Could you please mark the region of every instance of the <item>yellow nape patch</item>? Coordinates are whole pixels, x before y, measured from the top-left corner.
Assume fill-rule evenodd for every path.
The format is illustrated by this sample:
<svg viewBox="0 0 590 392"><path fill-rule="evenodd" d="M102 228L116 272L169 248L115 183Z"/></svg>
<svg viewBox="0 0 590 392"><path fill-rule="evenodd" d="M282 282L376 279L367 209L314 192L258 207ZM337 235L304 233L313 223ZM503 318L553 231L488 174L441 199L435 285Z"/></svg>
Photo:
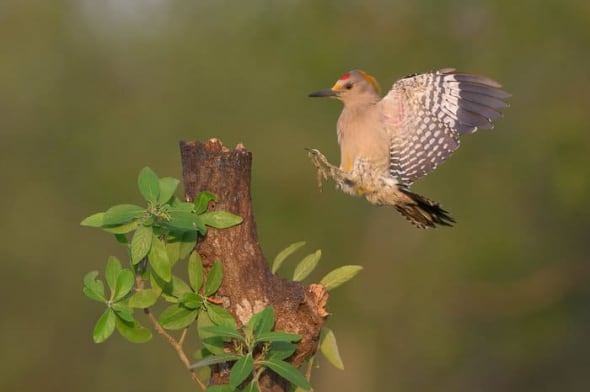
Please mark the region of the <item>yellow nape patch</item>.
<svg viewBox="0 0 590 392"><path fill-rule="evenodd" d="M360 70L359 71L359 72L363 78L364 79L370 84L372 85L375 90L378 94L381 94L381 90L379 85L375 78L364 71Z"/></svg>

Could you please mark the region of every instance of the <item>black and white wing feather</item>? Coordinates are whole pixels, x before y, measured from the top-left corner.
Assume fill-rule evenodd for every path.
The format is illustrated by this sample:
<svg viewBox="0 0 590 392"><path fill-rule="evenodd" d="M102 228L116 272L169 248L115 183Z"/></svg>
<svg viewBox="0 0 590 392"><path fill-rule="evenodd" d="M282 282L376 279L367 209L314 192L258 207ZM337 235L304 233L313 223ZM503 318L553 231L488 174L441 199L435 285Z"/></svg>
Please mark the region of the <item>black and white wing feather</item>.
<svg viewBox="0 0 590 392"><path fill-rule="evenodd" d="M511 95L501 89L501 85L493 80L482 76L457 72L453 69L443 69L438 71L409 76L396 82L388 93L380 102L384 125L390 136L390 174L407 186L429 173L448 158L459 147L461 135L475 132L478 128L489 129L493 128L492 122L503 115L499 112L508 105L505 101Z"/></svg>

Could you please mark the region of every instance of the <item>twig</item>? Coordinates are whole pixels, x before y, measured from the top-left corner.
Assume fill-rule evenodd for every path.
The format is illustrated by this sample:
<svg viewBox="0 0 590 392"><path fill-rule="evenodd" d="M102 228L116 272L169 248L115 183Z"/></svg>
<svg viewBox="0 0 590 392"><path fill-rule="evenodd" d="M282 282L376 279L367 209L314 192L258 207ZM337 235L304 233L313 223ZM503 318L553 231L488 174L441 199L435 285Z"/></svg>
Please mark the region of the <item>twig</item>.
<svg viewBox="0 0 590 392"><path fill-rule="evenodd" d="M190 363L184 351L183 346L187 334L188 328L185 328L182 333L179 340L177 341L169 334L166 331L160 324L154 315L150 312L149 308L145 308L144 312L148 317L157 332L165 338L168 342L176 351L181 361L190 373L194 382L198 384L204 392L207 388L190 367ZM135 276L136 284L136 291L140 291L144 289L145 283L140 272ZM138 269L145 268L145 264L147 263L147 259L145 258L141 261Z"/></svg>
<svg viewBox="0 0 590 392"><path fill-rule="evenodd" d="M311 374L313 366L313 363L315 359L315 355L311 357L310 358L308 362L307 367L305 374L305 377L309 383L311 380Z"/></svg>
<svg viewBox="0 0 590 392"><path fill-rule="evenodd" d="M188 331L188 327L183 329L181 336L178 342L178 344L182 347Z"/></svg>
<svg viewBox="0 0 590 392"><path fill-rule="evenodd" d="M198 377L190 367L190 363L183 349L183 345L184 339L186 335L187 329L184 330L178 343L171 335L166 332L152 313L146 308L144 311L152 323L156 331L165 338L168 342L176 351L181 361L190 373L192 378L200 387L204 392L206 389L206 387L202 381Z"/></svg>

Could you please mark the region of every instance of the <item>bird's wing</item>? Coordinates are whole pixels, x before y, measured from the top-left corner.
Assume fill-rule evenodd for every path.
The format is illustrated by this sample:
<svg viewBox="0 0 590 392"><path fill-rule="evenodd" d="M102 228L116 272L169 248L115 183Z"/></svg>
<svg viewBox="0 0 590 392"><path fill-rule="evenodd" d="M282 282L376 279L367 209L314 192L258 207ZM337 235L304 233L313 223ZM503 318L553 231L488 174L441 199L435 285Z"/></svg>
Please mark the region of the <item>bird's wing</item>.
<svg viewBox="0 0 590 392"><path fill-rule="evenodd" d="M501 85L493 80L482 76L457 72L453 69L443 69L435 72L411 75L396 82L388 93L380 102L384 125L390 136L390 174L395 177L402 183L408 185L432 171L459 147L459 136L475 132L478 128L493 129L492 121L502 117L500 110L508 106L505 100L511 95L501 89Z"/></svg>

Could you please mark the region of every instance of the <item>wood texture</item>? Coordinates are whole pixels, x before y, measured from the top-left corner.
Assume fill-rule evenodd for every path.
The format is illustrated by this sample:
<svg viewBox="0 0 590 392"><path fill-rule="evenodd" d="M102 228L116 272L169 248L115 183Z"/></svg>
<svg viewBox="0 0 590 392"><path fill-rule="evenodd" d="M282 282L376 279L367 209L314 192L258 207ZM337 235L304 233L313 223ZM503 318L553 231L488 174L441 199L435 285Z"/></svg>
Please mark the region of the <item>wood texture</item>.
<svg viewBox="0 0 590 392"><path fill-rule="evenodd" d="M196 246L206 268L210 267L217 258L222 261L224 268L224 280L217 294L224 305L236 318L239 325L246 323L252 315L269 305L273 306L276 317L275 330L296 333L303 336L296 352L290 360L293 365L300 366L306 357L313 354L317 349L321 328L328 315L325 306L329 295L322 285L314 284L307 286L280 278L272 274L260 247L251 203L250 188L252 155L241 144L230 150L215 138L205 143L180 141L185 193L188 201L192 201L198 192L206 190L218 195L218 202L209 204L209 210L225 210L241 216L244 220L240 225L224 230L209 229L207 236ZM264 391L287 391L288 384L274 373L260 379ZM227 383L228 372L221 367L213 368L212 383Z"/></svg>

